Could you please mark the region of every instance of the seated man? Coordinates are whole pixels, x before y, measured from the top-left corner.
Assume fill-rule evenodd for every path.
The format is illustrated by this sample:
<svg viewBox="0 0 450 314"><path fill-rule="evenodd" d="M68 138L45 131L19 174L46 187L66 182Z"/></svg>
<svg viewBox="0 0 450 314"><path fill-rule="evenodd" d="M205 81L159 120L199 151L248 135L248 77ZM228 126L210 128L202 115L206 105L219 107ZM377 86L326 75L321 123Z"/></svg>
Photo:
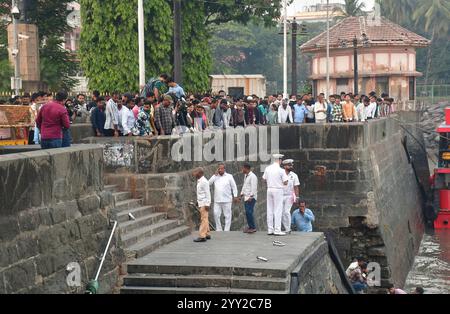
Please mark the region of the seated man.
<svg viewBox="0 0 450 314"><path fill-rule="evenodd" d="M351 272L356 269L361 267L362 264L363 266L364 261L362 257L357 257L349 266L346 271L347 278L348 277L350 277Z"/></svg>
<svg viewBox="0 0 450 314"><path fill-rule="evenodd" d="M315 218L313 213L310 209L306 208L306 202L297 198L295 203L294 204L296 208L292 214L291 224L296 226L298 232L312 232L312 222L314 222Z"/></svg>

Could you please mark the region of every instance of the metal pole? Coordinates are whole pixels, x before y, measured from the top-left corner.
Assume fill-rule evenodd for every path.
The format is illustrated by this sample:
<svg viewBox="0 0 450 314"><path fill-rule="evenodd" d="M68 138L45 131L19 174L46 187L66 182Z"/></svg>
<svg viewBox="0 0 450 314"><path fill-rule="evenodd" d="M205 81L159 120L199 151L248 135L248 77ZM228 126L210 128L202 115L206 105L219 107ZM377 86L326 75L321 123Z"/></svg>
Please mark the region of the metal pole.
<svg viewBox="0 0 450 314"><path fill-rule="evenodd" d="M113 236L117 226L117 221L115 221L113 227L113 228L108 241L104 252L102 256L101 262L98 269L94 280L97 281L101 270L105 259L106 258L106 254L108 250Z"/></svg>
<svg viewBox="0 0 450 314"><path fill-rule="evenodd" d="M19 95L20 89L19 90L20 76L20 66L19 53L18 32L18 25L16 16L12 13L13 29L13 42L14 40L13 50L15 53L15 55L13 55L14 59L14 84L15 96ZM12 0L12 7L13 9L16 5L16 4L15 0Z"/></svg>
<svg viewBox="0 0 450 314"><path fill-rule="evenodd" d="M182 29L181 12L181 0L173 0L174 20L174 78L177 83L180 84L182 83L182 50L181 33Z"/></svg>
<svg viewBox="0 0 450 314"><path fill-rule="evenodd" d="M329 64L330 54L330 32L329 13L329 0L327 0L327 34L326 53L326 91L325 95L326 99L329 99L330 93L330 68Z"/></svg>
<svg viewBox="0 0 450 314"><path fill-rule="evenodd" d="M284 43L283 64L283 98L287 99L288 98L287 77L287 0L283 0L284 10Z"/></svg>
<svg viewBox="0 0 450 314"><path fill-rule="evenodd" d="M138 0L138 30L139 52L139 83L141 89L145 84L145 50L144 27L144 13L143 0Z"/></svg>
<svg viewBox="0 0 450 314"><path fill-rule="evenodd" d="M354 40L353 39L354 53L354 95L355 95L359 93L358 88L358 79L359 81L358 74L358 60L357 45L357 41L356 36Z"/></svg>
<svg viewBox="0 0 450 314"><path fill-rule="evenodd" d="M292 95L297 95L297 35L298 25L295 18L294 19L292 25L292 74L291 78L292 82Z"/></svg>

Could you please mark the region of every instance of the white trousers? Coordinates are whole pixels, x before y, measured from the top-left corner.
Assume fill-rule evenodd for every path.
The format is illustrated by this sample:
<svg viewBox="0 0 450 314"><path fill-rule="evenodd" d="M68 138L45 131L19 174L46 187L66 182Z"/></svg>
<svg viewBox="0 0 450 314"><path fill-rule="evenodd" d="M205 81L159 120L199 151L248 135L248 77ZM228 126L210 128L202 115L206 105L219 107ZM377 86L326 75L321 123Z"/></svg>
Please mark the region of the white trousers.
<svg viewBox="0 0 450 314"><path fill-rule="evenodd" d="M286 232L290 232L291 230L291 213L290 211L292 207L293 203L293 196L291 195L285 196L287 195L283 196L283 200L282 219L282 225L283 225Z"/></svg>
<svg viewBox="0 0 450 314"><path fill-rule="evenodd" d="M281 224L283 205L283 189L275 189L269 188L267 191L267 219L268 233L281 233Z"/></svg>
<svg viewBox="0 0 450 314"><path fill-rule="evenodd" d="M214 214L216 229L216 231L230 231L232 216L232 202L226 203L216 203L215 201L214 206ZM222 229L221 220L221 216L223 212L225 219L225 225L224 229Z"/></svg>

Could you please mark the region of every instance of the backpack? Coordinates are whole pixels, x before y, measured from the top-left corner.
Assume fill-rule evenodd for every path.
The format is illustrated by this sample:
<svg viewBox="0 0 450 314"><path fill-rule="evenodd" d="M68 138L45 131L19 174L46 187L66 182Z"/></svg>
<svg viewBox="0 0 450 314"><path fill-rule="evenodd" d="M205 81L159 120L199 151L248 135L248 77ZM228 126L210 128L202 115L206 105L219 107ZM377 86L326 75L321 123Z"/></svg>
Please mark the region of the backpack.
<svg viewBox="0 0 450 314"><path fill-rule="evenodd" d="M149 79L149 80L144 87L141 94L141 97L146 97L147 93L152 92L153 92L154 89L157 82L159 82L159 78L157 77L153 77Z"/></svg>

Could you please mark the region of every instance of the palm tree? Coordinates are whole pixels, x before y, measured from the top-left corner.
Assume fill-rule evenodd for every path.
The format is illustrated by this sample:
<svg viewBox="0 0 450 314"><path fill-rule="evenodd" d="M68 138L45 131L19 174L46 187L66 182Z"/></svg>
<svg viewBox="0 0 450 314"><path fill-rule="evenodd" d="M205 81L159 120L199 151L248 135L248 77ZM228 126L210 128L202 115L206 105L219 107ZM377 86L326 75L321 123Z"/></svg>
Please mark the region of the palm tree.
<svg viewBox="0 0 450 314"><path fill-rule="evenodd" d="M414 12L412 17L416 24L423 24L425 32L431 33L431 43L440 38L448 38L449 34L450 7L450 2L447 0L421 0ZM425 80L425 84L427 84L430 73L432 61L432 52L433 50L432 43L428 49L427 66Z"/></svg>
<svg viewBox="0 0 450 314"><path fill-rule="evenodd" d="M332 13L337 13L340 15L335 18L339 19L354 16L361 16L366 14L363 10L365 8L365 4L361 2L359 1L361 0L345 0L344 8L335 8Z"/></svg>
<svg viewBox="0 0 450 314"><path fill-rule="evenodd" d="M381 15L397 23L402 25L409 24L410 21L418 0L377 0L376 2L380 5L381 9Z"/></svg>

